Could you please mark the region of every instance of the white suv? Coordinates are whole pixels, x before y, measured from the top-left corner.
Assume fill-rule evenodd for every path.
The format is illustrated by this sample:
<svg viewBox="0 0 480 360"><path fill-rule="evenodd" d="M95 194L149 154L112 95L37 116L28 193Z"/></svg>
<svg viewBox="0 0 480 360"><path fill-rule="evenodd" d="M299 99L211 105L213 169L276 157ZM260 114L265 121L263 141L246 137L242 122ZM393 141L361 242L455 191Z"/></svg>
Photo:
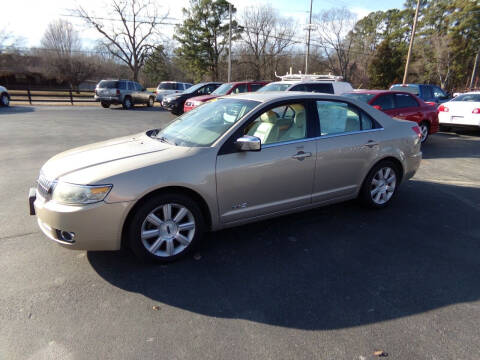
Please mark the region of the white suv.
<svg viewBox="0 0 480 360"><path fill-rule="evenodd" d="M322 93L339 95L353 91L351 84L347 82L341 81L341 77L329 75L304 75L300 74L298 75L288 74L284 76L276 76L282 79L281 81L273 82L266 85L258 90L258 92L281 91L298 91Z"/></svg>

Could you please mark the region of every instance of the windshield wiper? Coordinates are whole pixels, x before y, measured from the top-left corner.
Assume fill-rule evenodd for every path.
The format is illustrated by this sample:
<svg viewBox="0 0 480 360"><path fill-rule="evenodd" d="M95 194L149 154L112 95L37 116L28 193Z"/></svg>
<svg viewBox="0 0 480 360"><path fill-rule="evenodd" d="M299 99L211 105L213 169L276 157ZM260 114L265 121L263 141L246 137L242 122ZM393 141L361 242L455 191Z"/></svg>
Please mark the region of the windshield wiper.
<svg viewBox="0 0 480 360"><path fill-rule="evenodd" d="M171 145L175 145L175 146L177 145L173 142L169 141L166 137L162 136L163 137L157 137L157 139L163 142Z"/></svg>

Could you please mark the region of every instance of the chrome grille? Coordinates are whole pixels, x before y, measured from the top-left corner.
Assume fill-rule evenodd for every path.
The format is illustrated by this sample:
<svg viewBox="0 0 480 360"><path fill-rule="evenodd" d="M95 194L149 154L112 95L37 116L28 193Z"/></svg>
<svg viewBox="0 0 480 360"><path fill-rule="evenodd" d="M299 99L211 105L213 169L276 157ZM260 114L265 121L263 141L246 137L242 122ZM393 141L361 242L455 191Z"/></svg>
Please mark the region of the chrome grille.
<svg viewBox="0 0 480 360"><path fill-rule="evenodd" d="M37 190L40 195L45 198L46 198L50 197L53 181L52 181L47 178L41 173L37 181Z"/></svg>

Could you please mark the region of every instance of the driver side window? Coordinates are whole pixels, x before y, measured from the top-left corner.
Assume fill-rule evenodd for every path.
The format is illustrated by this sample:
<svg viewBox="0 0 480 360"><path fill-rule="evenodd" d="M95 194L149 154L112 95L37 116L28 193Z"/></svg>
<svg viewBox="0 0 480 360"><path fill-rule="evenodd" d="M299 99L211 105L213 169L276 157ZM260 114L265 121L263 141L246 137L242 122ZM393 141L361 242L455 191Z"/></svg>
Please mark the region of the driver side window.
<svg viewBox="0 0 480 360"><path fill-rule="evenodd" d="M289 104L270 109L263 113L252 122L245 130L245 135L254 136L260 138L262 144L266 145L283 142L303 139L307 137L307 133L306 110L303 104Z"/></svg>

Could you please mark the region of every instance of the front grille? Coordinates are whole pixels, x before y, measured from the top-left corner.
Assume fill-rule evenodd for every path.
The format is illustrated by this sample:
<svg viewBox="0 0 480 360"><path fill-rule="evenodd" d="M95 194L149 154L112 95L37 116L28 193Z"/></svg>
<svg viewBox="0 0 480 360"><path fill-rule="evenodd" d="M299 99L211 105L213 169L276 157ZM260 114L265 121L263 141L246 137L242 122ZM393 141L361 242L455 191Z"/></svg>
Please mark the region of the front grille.
<svg viewBox="0 0 480 360"><path fill-rule="evenodd" d="M40 173L40 175L37 181L37 190L40 195L45 198L49 198L50 197L53 183L53 181L45 177L44 174Z"/></svg>

